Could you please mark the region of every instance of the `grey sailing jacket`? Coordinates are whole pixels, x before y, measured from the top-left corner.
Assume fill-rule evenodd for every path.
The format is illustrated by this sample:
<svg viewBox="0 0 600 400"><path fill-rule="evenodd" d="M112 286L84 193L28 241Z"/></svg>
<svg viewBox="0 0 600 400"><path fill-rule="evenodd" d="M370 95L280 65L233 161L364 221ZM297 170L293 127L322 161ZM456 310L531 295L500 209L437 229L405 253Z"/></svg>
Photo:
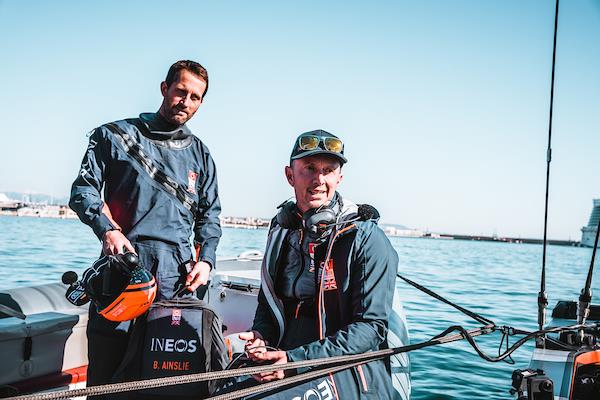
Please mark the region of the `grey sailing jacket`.
<svg viewBox="0 0 600 400"><path fill-rule="evenodd" d="M385 235L375 222L370 220L351 222L338 228L346 231L335 238L332 253L337 290L324 291L325 312L323 318L324 339L311 342L287 351L288 361L295 361L361 353L388 347L387 339L388 323L392 308L398 260L398 256ZM286 323L283 303L274 284L282 267L280 258L289 230L278 225L274 219L269 234L261 271L261 288L258 299L258 304L252 329L258 331L272 346L277 346L285 335ZM389 363L385 361L376 361L335 375L336 386L341 398L377 398L382 399L395 398L397 394L392 387ZM319 265L325 258L325 244L315 249L315 264ZM352 219L357 213L344 211L346 220ZM345 208L350 203L344 199Z"/></svg>
<svg viewBox="0 0 600 400"><path fill-rule="evenodd" d="M221 235L221 230L218 218L221 210L218 192L215 164L208 149L197 137L193 136L186 126L174 127L169 125L157 114L141 114L140 119L149 129L143 133L129 119L113 122L140 144L145 155L152 159L157 167L192 197L198 205L196 209L188 210L173 196L162 188L125 150L123 141L104 125L94 130L89 139L89 144L78 175L72 186L70 206L84 223L90 226L100 240L108 229L115 229L101 210L106 201L115 222L119 224L127 238L132 242L148 240L157 241L176 246L189 246L189 239L194 232L194 239L201 247L200 259L206 261L215 266L215 251Z"/></svg>

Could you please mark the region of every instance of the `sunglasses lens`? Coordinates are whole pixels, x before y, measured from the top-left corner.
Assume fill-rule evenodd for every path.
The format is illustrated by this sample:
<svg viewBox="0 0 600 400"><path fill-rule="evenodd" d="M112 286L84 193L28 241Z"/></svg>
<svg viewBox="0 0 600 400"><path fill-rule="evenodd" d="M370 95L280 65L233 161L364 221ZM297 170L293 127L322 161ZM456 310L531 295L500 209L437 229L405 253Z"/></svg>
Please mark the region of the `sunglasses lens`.
<svg viewBox="0 0 600 400"><path fill-rule="evenodd" d="M341 153L343 149L343 143L340 139L328 137L329 138L324 138L324 143L326 150L337 153Z"/></svg>
<svg viewBox="0 0 600 400"><path fill-rule="evenodd" d="M304 136L299 138L299 145L300 149L305 150L313 150L317 148L319 144L319 137L313 136Z"/></svg>

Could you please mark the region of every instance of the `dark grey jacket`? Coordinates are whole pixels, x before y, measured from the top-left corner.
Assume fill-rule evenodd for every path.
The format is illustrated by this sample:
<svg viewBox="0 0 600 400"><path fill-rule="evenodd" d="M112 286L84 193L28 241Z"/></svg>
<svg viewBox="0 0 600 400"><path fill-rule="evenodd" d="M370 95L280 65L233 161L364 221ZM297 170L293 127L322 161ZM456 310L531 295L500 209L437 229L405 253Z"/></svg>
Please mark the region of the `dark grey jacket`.
<svg viewBox="0 0 600 400"><path fill-rule="evenodd" d="M335 238L332 253L337 289L324 292L325 309L322 317L325 336L324 340L316 340L287 351L288 360L295 361L362 353L387 347L388 322L391 314L398 260L397 254L381 229L372 221L357 221L338 227L345 232ZM274 222L270 230L261 275L262 282L253 327L272 345L277 346L284 336L287 324L282 300L274 286L281 268L282 247L289 232ZM340 398L360 398L369 397L382 399L395 398L397 394L392 387L389 364L384 361L375 361L358 368L336 374L335 378ZM315 265L324 260L326 243L315 250ZM346 218L350 219L356 215L348 214Z"/></svg>
<svg viewBox="0 0 600 400"><path fill-rule="evenodd" d="M144 153L170 178L186 191L199 204L196 209L189 211L173 196L162 188L125 150L123 141L103 125L93 131L79 173L72 186L70 206L84 223L90 226L99 239L109 230L114 228L101 210L105 201L114 219L121 227L127 238L133 242L148 240L162 242L175 246L188 246L193 231L195 240L201 247L200 259L207 261L214 267L216 259L215 252L221 233L219 220L220 208L215 165L207 147L197 137L193 136L186 126L174 127L167 125L158 114L141 114L140 118L150 130L143 133L129 120L118 121L114 123L138 142ZM100 194L104 189L104 201Z"/></svg>

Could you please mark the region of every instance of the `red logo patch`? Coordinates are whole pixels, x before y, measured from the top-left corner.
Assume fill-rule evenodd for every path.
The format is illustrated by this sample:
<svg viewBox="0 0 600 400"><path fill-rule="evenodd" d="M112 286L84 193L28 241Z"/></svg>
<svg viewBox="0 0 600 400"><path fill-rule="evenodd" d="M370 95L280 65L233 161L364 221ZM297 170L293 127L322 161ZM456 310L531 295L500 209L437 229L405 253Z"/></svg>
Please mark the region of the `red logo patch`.
<svg viewBox="0 0 600 400"><path fill-rule="evenodd" d="M324 291L335 290L337 289L337 283L335 277L333 266L333 261L334 260L330 259L326 267L324 272L325 274L323 281L323 289Z"/></svg>
<svg viewBox="0 0 600 400"><path fill-rule="evenodd" d="M189 172L188 170L188 185L187 190L189 193L196 194L196 182L198 175L198 173L194 172L190 170Z"/></svg>
<svg viewBox="0 0 600 400"><path fill-rule="evenodd" d="M174 326L180 326L181 316L181 310L179 309L174 309L176 308L172 309L172 316L171 325Z"/></svg>

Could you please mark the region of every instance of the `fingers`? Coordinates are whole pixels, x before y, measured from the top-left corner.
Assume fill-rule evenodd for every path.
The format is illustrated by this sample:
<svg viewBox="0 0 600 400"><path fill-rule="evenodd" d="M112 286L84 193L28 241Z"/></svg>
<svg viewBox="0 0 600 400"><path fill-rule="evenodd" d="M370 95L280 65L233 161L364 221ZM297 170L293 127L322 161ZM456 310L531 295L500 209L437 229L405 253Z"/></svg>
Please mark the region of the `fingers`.
<svg viewBox="0 0 600 400"><path fill-rule="evenodd" d="M262 353L266 352L266 340L265 342L259 332L253 331L248 332L242 332L238 334L239 339L246 341L245 348L246 353L249 358L254 361L258 361L254 354Z"/></svg>
<svg viewBox="0 0 600 400"><path fill-rule="evenodd" d="M276 363L282 363L287 362L287 357L284 351L264 351L263 352L259 352L255 353L255 355L258 360L266 362L273 361Z"/></svg>
<svg viewBox="0 0 600 400"><path fill-rule="evenodd" d="M254 331L250 331L248 332L242 332L238 334L239 339L244 340L254 340L255 338L255 333Z"/></svg>
<svg viewBox="0 0 600 400"><path fill-rule="evenodd" d="M133 253L137 253L136 252L134 248L128 239L125 238L125 242L123 248L124 246L126 250Z"/></svg>
<svg viewBox="0 0 600 400"><path fill-rule="evenodd" d="M188 286L188 290L193 292L195 290L201 285L206 285L210 274L210 266L207 262L201 261L196 263L190 272L187 276L186 281L186 286Z"/></svg>
<svg viewBox="0 0 600 400"><path fill-rule="evenodd" d="M124 249L131 252L136 253L135 249L127 238L120 231L116 230L112 230L105 233L103 239L103 253L106 255L113 255L120 254L124 253Z"/></svg>
<svg viewBox="0 0 600 400"><path fill-rule="evenodd" d="M284 371L274 371L276 372L267 373L252 375L252 378L261 383L268 382L276 380L280 380L284 378L285 376Z"/></svg>
<svg viewBox="0 0 600 400"><path fill-rule="evenodd" d="M265 352L255 353L251 359L258 361L275 364L283 364L288 362L287 355L286 351L267 351ZM266 372L253 375L252 377L259 382L266 382L283 379L285 377L285 373L282 369L278 371Z"/></svg>
<svg viewBox="0 0 600 400"><path fill-rule="evenodd" d="M258 355L267 351L265 342L261 339L255 339L248 342L245 347L247 355L251 360L256 361L261 361Z"/></svg>

